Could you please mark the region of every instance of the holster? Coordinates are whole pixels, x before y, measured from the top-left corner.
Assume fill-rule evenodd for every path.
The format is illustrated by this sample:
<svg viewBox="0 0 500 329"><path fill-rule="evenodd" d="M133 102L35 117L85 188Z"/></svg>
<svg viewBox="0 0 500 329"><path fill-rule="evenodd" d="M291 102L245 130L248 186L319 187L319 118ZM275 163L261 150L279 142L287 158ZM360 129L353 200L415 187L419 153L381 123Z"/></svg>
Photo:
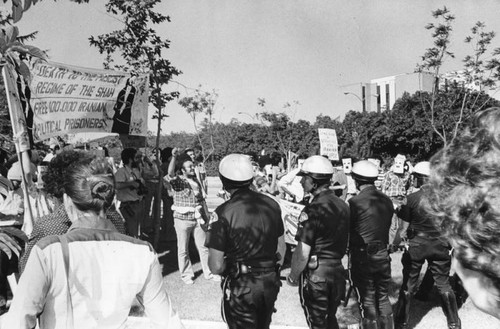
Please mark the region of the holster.
<svg viewBox="0 0 500 329"><path fill-rule="evenodd" d="M318 268L319 267L319 263L317 255L311 255L307 264L307 268L310 270L314 270Z"/></svg>

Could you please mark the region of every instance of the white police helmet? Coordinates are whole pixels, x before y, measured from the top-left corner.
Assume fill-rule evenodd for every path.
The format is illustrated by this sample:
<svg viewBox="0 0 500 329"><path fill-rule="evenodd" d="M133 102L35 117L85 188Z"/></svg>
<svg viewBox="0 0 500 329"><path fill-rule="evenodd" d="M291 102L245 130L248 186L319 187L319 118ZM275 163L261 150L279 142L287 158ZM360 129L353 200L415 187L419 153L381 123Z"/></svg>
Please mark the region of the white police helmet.
<svg viewBox="0 0 500 329"><path fill-rule="evenodd" d="M430 176L430 162L428 161L423 161L418 163L417 163L413 169L413 173L416 174L423 176Z"/></svg>
<svg viewBox="0 0 500 329"><path fill-rule="evenodd" d="M224 186L229 187L241 187L249 185L253 179L253 169L252 164L248 156L241 154L231 154L226 156L220 161L219 168L219 174Z"/></svg>
<svg viewBox="0 0 500 329"><path fill-rule="evenodd" d="M313 178L318 180L331 179L334 172L334 168L329 160L322 156L315 155L306 159L303 164L300 171L297 175L300 176L309 176Z"/></svg>
<svg viewBox="0 0 500 329"><path fill-rule="evenodd" d="M360 181L369 182L374 182L378 177L379 172L377 166L369 161L365 160L362 160L357 162L353 165L351 175L352 173L353 178Z"/></svg>

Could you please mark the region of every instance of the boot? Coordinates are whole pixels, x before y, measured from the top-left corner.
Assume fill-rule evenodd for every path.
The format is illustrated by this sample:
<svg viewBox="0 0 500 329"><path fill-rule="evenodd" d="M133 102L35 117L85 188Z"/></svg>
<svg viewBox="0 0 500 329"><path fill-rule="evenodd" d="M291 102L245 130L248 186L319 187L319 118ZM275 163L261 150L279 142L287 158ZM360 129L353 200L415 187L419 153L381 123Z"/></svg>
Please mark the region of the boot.
<svg viewBox="0 0 500 329"><path fill-rule="evenodd" d="M396 329L404 329L408 328L409 316L410 307L411 299L411 294L406 291L400 291L399 298L396 306L395 315Z"/></svg>
<svg viewBox="0 0 500 329"><path fill-rule="evenodd" d="M365 318L363 318L361 324L361 329L379 329L377 320L372 320Z"/></svg>
<svg viewBox="0 0 500 329"><path fill-rule="evenodd" d="M393 314L389 314L391 315L384 316L380 316L379 319L379 328L382 329L395 329L394 320Z"/></svg>
<svg viewBox="0 0 500 329"><path fill-rule="evenodd" d="M458 309L454 292L446 292L441 294L442 305L443 311L447 319L448 327L450 329L461 329L461 323L460 319L458 315Z"/></svg>

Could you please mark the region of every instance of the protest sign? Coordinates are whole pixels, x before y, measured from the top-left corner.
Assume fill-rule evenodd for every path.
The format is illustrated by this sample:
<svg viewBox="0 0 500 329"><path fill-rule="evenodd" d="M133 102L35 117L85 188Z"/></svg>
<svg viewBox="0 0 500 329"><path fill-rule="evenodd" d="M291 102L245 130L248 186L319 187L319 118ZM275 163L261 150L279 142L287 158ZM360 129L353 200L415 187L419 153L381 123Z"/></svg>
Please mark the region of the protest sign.
<svg viewBox="0 0 500 329"><path fill-rule="evenodd" d="M403 155L398 154L395 159L394 162L393 172L397 174L403 174L404 172L404 166L406 159L407 158Z"/></svg>
<svg viewBox="0 0 500 329"><path fill-rule="evenodd" d="M298 220L302 211L304 207L303 205L280 199L279 202L282 213L282 217L284 222L285 232L285 243L297 245L297 241L295 240L295 236L297 232Z"/></svg>
<svg viewBox="0 0 500 329"><path fill-rule="evenodd" d="M144 136L123 135L120 135L120 139L123 148L141 148L146 147L146 137Z"/></svg>
<svg viewBox="0 0 500 329"><path fill-rule="evenodd" d="M33 132L34 140L42 140L52 137L70 133L87 132L108 132L143 136L147 136L147 115L149 91L148 75L139 75L133 76L129 73L117 71L90 69L49 62L34 61L31 65L32 80L29 87L31 92L30 104L33 117Z"/></svg>
<svg viewBox="0 0 500 329"><path fill-rule="evenodd" d="M336 132L334 129L328 129L318 128L318 132L320 141L320 155L324 155L328 156L328 159L333 160L339 160L338 151L338 144Z"/></svg>
<svg viewBox="0 0 500 329"><path fill-rule="evenodd" d="M345 158L343 159L342 160L343 166L343 170L345 174L350 174L352 170L352 159L350 158Z"/></svg>

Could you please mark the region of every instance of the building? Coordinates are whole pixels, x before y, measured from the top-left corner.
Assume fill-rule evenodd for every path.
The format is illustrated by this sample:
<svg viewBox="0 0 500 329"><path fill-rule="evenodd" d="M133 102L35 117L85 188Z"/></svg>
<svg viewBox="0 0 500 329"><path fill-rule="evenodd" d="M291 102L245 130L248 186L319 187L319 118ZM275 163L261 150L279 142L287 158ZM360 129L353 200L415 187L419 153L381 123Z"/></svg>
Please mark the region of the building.
<svg viewBox="0 0 500 329"><path fill-rule="evenodd" d="M362 103L362 111L381 111L392 108L398 98L402 97L403 93L406 92L412 94L418 91L425 91L432 92L433 86L435 82L435 76L433 73L425 72L419 73L410 73L397 75L374 79L367 83L361 83L361 89L358 95L358 91L348 92L344 92L345 96L350 94L357 97Z"/></svg>

